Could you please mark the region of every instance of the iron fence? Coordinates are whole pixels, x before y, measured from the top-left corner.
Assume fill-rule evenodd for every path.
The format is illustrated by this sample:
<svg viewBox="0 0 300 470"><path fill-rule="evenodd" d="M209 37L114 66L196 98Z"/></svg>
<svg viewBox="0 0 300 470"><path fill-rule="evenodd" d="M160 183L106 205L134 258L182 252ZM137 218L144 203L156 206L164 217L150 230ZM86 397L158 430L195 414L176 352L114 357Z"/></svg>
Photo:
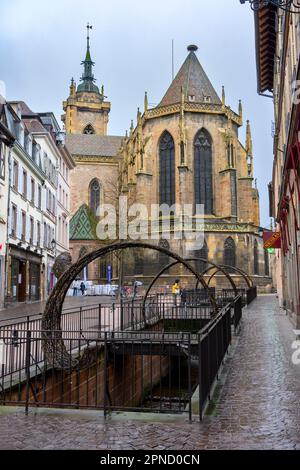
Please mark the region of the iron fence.
<svg viewBox="0 0 300 470"><path fill-rule="evenodd" d="M0 333L0 341L5 345L0 384L0 404L23 404L27 410L29 406L43 406L102 409L104 412L116 410L133 410L169 413L186 413L192 420L193 402L198 402L198 413L201 420L204 407L209 398L210 392L231 341L231 306L227 305L197 333L184 332L146 331L108 331L90 330L66 331L54 341L54 349L59 347L62 339L69 354L69 367L65 362L61 368L44 354L45 338L40 330L21 330L14 341L7 341L7 337ZM5 372L5 367L15 361L23 363L23 367L9 367ZM12 338L13 330L9 330ZM22 355L22 361L17 356Z"/></svg>

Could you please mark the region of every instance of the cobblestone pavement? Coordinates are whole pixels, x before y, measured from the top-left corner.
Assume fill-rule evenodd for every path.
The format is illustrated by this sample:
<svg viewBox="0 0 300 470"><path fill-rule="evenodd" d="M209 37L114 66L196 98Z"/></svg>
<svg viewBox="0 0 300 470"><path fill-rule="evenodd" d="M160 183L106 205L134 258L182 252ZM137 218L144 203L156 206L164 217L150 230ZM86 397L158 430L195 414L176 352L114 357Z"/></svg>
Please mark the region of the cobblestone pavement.
<svg viewBox="0 0 300 470"><path fill-rule="evenodd" d="M244 313L241 333L234 352L227 361L224 373L220 381L222 386L217 387L215 403L210 406L209 411L202 423L196 422L190 423L172 418L165 418L165 422L158 422L160 418L141 417L137 419L117 417L109 418L105 423L100 412L66 412L60 413L52 411L36 413L32 410L27 417L23 413L0 407L0 449L157 449L197 449L300 449L300 367L292 364L292 343L295 339L292 327L284 312L278 308L275 296L260 296Z"/></svg>

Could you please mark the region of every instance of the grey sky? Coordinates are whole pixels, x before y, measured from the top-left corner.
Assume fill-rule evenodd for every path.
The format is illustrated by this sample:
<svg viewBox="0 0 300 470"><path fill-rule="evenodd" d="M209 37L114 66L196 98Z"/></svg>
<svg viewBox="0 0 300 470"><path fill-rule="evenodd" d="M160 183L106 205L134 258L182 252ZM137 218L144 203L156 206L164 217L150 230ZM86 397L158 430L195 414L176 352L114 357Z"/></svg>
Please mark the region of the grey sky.
<svg viewBox="0 0 300 470"><path fill-rule="evenodd" d="M5 81L8 100L23 99L34 111L53 111L59 120L62 112L61 102L67 97L71 76L78 84L82 71L81 62L85 54L86 22L93 24L91 36L91 57L96 63L94 70L97 85L105 87L105 93L112 104L109 126L109 135L122 135L129 127L131 118L135 120L137 106L143 107L144 91L148 91L149 103L159 103L171 80L171 40L175 40L175 73L181 65L187 55L186 46L192 42L198 45L198 57L220 96L221 86L225 86L227 103L237 112L239 98L243 101L244 118L251 121L253 138L255 175L258 179L261 204L261 225L269 226L267 184L271 180L272 168L272 151L271 122L273 118L272 100L258 96L256 90L256 75L253 15L248 5L241 5L239 0L91 0L52 0L47 2L39 0L0 0L0 80ZM245 127L240 132L240 141L245 142Z"/></svg>

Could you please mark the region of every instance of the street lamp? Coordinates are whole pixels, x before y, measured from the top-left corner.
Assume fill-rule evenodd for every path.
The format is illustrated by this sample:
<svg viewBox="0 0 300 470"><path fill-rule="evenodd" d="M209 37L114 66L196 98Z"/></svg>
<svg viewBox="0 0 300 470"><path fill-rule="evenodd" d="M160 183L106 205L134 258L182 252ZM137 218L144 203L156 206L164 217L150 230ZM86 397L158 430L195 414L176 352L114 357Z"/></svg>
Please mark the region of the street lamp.
<svg viewBox="0 0 300 470"><path fill-rule="evenodd" d="M242 4L246 4L244 3L249 2L252 10L256 11L269 5L272 5L282 10L292 13L299 13L300 11L300 0L240 0L241 5Z"/></svg>
<svg viewBox="0 0 300 470"><path fill-rule="evenodd" d="M54 252L56 247L56 243L55 239L52 239L51 244L52 251Z"/></svg>
<svg viewBox="0 0 300 470"><path fill-rule="evenodd" d="M264 229L261 227L258 228L258 233L260 237L263 237Z"/></svg>

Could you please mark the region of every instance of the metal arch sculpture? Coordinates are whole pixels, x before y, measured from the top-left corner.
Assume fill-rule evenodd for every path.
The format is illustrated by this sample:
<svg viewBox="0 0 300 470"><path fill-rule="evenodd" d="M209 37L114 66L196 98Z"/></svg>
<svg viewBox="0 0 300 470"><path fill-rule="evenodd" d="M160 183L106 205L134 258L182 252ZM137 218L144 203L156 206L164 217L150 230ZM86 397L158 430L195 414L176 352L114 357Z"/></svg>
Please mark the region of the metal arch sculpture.
<svg viewBox="0 0 300 470"><path fill-rule="evenodd" d="M208 287L209 285L211 280L217 273L221 271L219 268L223 268L224 270L229 269L233 270L237 272L242 275L242 276L245 280L249 288L253 287L253 281L249 275L245 272L239 268L229 266L225 265L219 265L217 270L211 275L208 281ZM208 273L208 272L214 268L212 265L211 267L209 267L200 274L203 276ZM198 279L196 283L196 289L199 285Z"/></svg>
<svg viewBox="0 0 300 470"><path fill-rule="evenodd" d="M209 269L218 268L218 271L221 271L227 278L231 284L237 296L237 294L238 294L236 285L235 284L232 278L229 273L227 273L224 268L214 263L203 258L187 258L184 260L188 262L195 261L201 261L207 263L211 265ZM162 268L159 272L153 279L149 285L145 294L143 301L143 311L144 311L147 298L149 294L151 289L155 283L162 275L166 271L172 267L180 263L180 261L173 261L166 266ZM197 288L199 284L199 283L198 279L197 282ZM201 273L201 276L203 276L203 273Z"/></svg>
<svg viewBox="0 0 300 470"><path fill-rule="evenodd" d="M42 318L42 327L43 347L46 359L56 368L63 369L69 369L78 363L78 361L72 361L62 338L61 321L61 313L63 304L68 290L72 282L87 264L99 258L115 251L133 248L138 248L151 249L166 254L185 266L188 270L194 274L198 281L208 291L207 284L201 275L190 265L183 258L167 249L157 246L142 242L119 242L98 249L85 255L72 265L58 280L47 301L45 309ZM217 305L215 299L208 290L209 298L215 311L217 311Z"/></svg>

